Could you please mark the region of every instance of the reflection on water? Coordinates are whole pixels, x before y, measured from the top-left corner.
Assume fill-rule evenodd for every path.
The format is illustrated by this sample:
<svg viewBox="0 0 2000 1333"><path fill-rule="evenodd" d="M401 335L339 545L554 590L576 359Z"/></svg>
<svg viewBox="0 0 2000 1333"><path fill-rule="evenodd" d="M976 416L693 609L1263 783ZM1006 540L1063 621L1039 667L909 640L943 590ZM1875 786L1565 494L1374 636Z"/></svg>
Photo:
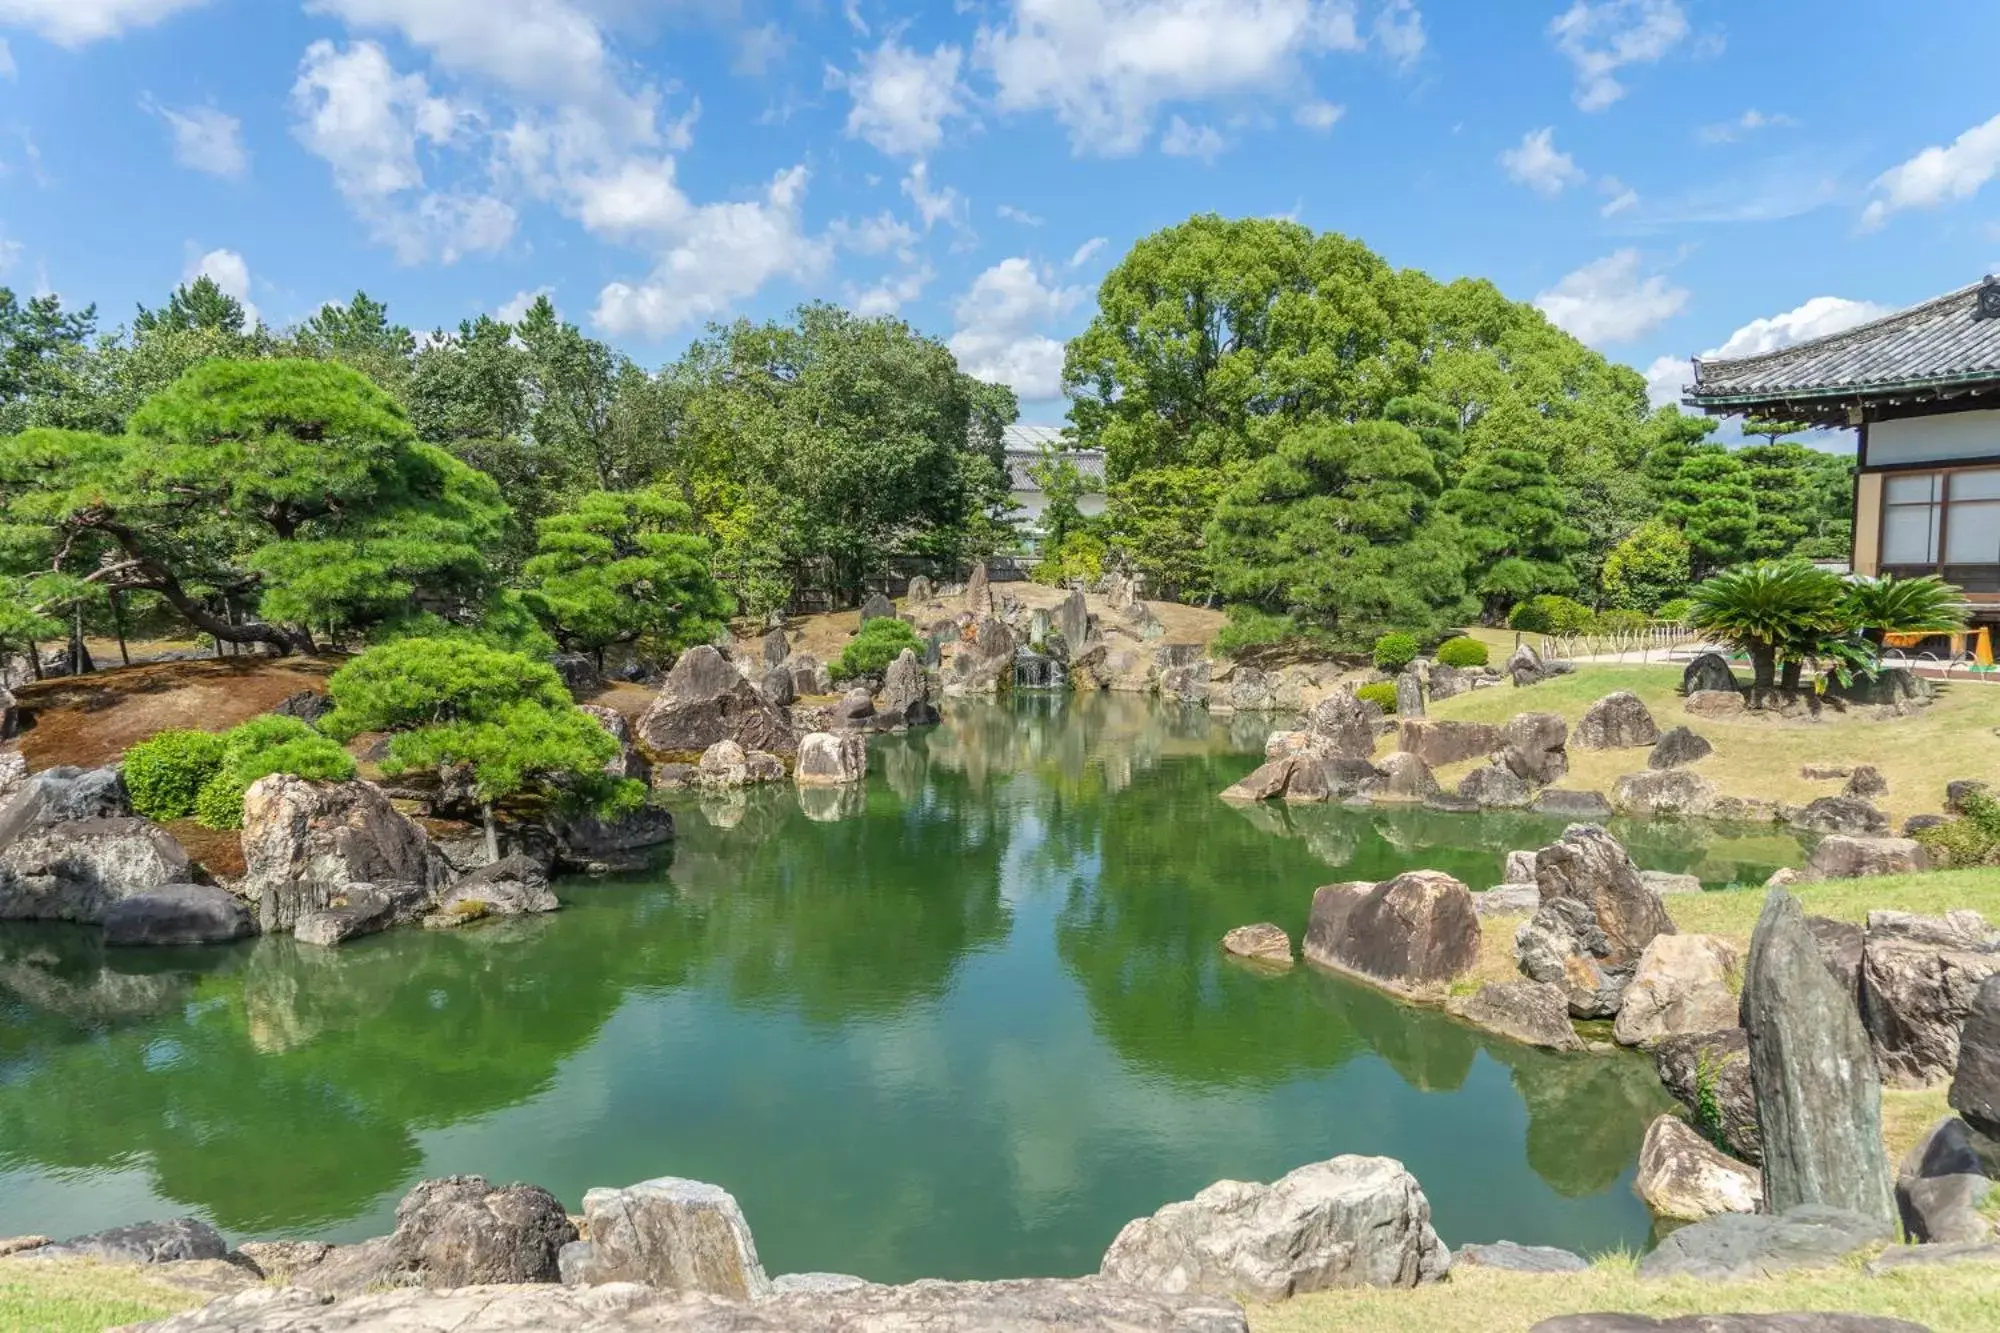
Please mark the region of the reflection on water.
<svg viewBox="0 0 2000 1333"><path fill-rule="evenodd" d="M672 858L650 874L562 885L562 914L448 934L404 932L325 952L274 939L210 951L104 952L91 931L0 928L0 1232L70 1232L191 1210L240 1235L354 1238L386 1231L395 1200L416 1178L459 1171L543 1183L575 1208L585 1188L672 1173L717 1181L740 1196L773 1271L828 1269L888 1280L1087 1272L1123 1221L1225 1176L1265 1179L1338 1152L1384 1153L1406 1160L1425 1185L1445 1239L1641 1247L1650 1225L1628 1182L1644 1126L1666 1103L1643 1060L1560 1058L1499 1042L1308 967L1274 978L1224 963L1215 942L1230 926L1267 919L1300 933L1316 884L1430 865L1481 887L1497 880L1504 851L1544 843L1561 824L1524 815L1471 818L1404 810L1230 808L1214 795L1257 763L1266 726L1118 696L957 706L940 729L874 740L868 788L841 793L776 790L686 805ZM1724 881L1757 877L1794 851L1769 839L1730 845L1691 827L1624 831L1643 864Z"/></svg>

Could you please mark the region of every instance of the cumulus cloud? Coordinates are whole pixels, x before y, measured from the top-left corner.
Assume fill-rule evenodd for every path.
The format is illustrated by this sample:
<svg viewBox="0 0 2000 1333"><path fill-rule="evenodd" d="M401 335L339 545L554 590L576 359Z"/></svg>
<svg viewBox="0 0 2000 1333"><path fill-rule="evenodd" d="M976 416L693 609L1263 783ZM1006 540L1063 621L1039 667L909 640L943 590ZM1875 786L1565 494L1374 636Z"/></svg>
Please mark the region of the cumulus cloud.
<svg viewBox="0 0 2000 1333"><path fill-rule="evenodd" d="M901 184L902 193L913 201L926 232L931 231L938 222L945 222L954 226L963 226L967 209L966 200L953 186L932 188L927 162L919 161L913 164Z"/></svg>
<svg viewBox="0 0 2000 1333"><path fill-rule="evenodd" d="M1703 360L1748 357L1778 351L1795 344L1833 335L1891 313L1889 308L1870 302L1821 295L1776 316L1755 319L1736 330L1723 344L1700 354ZM1661 355L1646 368L1649 396L1655 407L1680 401L1683 387L1693 382L1693 364L1687 359Z"/></svg>
<svg viewBox="0 0 2000 1333"><path fill-rule="evenodd" d="M223 293L240 303L244 311L243 331L248 332L255 329L259 321L258 309L250 299L251 277L247 262L239 252L224 248L210 251L190 263L184 274L184 281L189 282L204 276L210 278Z"/></svg>
<svg viewBox="0 0 2000 1333"><path fill-rule="evenodd" d="M501 321L510 325L520 323L540 298L553 296L553 287L544 285L531 290L522 290L497 308L494 316Z"/></svg>
<svg viewBox="0 0 2000 1333"><path fill-rule="evenodd" d="M1973 197L2000 169L2000 114L1962 133L1950 145L1933 145L1876 178L1872 187L1877 197L1868 204L1862 216L1863 228L1876 228L1891 214L1908 209L1935 207L1946 202Z"/></svg>
<svg viewBox="0 0 2000 1333"><path fill-rule="evenodd" d="M1065 344L1049 334L1050 327L1073 311L1086 295L1085 288L1059 286L1025 257L1013 257L992 266L979 275L955 306L956 329L948 344L965 372L985 381L1010 385L1022 401L1043 401L1059 397Z"/></svg>
<svg viewBox="0 0 2000 1333"><path fill-rule="evenodd" d="M249 159L242 138L240 120L212 107L194 107L178 110L146 99L144 107L165 121L171 132L175 161L190 169L225 178L241 178L248 171Z"/></svg>
<svg viewBox="0 0 2000 1333"><path fill-rule="evenodd" d="M1624 249L1577 269L1535 298L1534 304L1557 325L1591 346L1630 341L1645 334L1686 308L1689 291L1673 286L1664 274L1643 274L1641 257L1637 249Z"/></svg>
<svg viewBox="0 0 2000 1333"><path fill-rule="evenodd" d="M1135 152L1149 139L1159 110L1166 103L1266 91L1296 83L1301 59L1325 51L1363 49L1352 0L1014 0L1008 22L979 30L975 57L995 79L997 106L1006 111L1047 110L1068 128L1075 151L1114 155ZM1391 25L1406 33L1409 20L1399 17Z"/></svg>
<svg viewBox="0 0 2000 1333"><path fill-rule="evenodd" d="M1501 153L1499 159L1511 179L1547 196L1559 195L1567 186L1587 181L1587 173L1578 167L1572 156L1557 149L1553 143L1553 127L1545 127L1524 135L1520 144Z"/></svg>
<svg viewBox="0 0 2000 1333"><path fill-rule="evenodd" d="M1174 115L1161 139L1160 148L1165 155L1196 158L1205 162L1212 162L1228 146L1222 134L1211 126L1191 124L1179 115Z"/></svg>
<svg viewBox="0 0 2000 1333"><path fill-rule="evenodd" d="M904 47L892 36L865 57L854 74L828 69L829 84L847 89L853 103L845 126L848 136L862 139L890 156L918 156L932 151L943 142L945 120L963 112L959 76L964 53L957 46L941 45L928 56Z"/></svg>
<svg viewBox="0 0 2000 1333"><path fill-rule="evenodd" d="M197 7L206 0L0 0L0 23L27 27L53 43L74 48L136 28L152 25L179 12Z"/></svg>
<svg viewBox="0 0 2000 1333"><path fill-rule="evenodd" d="M1763 129L1782 127L1795 127L1800 123L1791 116L1781 113L1766 113L1751 107L1734 120L1706 125L1699 130L1699 137L1706 143L1725 143L1732 142Z"/></svg>
<svg viewBox="0 0 2000 1333"><path fill-rule="evenodd" d="M1406 69L1417 61L1426 47L1427 39L1422 17L1413 0L1390 0L1377 15L1372 30L1372 36L1376 47L1401 68Z"/></svg>
<svg viewBox="0 0 2000 1333"><path fill-rule="evenodd" d="M914 269L887 277L865 290L850 291L850 302L855 312L866 317L895 314L906 304L919 298L935 275L927 264Z"/></svg>
<svg viewBox="0 0 2000 1333"><path fill-rule="evenodd" d="M1649 403L1655 408L1679 404L1683 397L1684 388L1693 382L1693 366L1690 360L1669 356L1659 356L1642 371L1646 380Z"/></svg>
<svg viewBox="0 0 2000 1333"><path fill-rule="evenodd" d="M1689 35L1689 23L1676 0L1577 0L1551 23L1550 31L1558 51L1571 61L1576 73L1575 102L1585 112L1604 110L1622 98L1627 91L1616 75L1627 66L1658 62Z"/></svg>
<svg viewBox="0 0 2000 1333"><path fill-rule="evenodd" d="M1324 101L1315 100L1302 104L1294 110L1294 122L1302 127L1318 132L1328 131L1344 116L1345 106Z"/></svg>

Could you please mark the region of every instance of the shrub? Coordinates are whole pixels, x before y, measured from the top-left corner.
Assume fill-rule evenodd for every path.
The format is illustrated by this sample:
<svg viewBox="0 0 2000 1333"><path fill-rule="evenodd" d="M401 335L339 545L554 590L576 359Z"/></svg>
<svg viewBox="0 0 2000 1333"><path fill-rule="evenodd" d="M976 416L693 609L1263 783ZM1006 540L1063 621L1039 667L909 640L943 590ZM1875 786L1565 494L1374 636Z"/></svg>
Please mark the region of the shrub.
<svg viewBox="0 0 2000 1333"><path fill-rule="evenodd" d="M1297 633L1296 624L1287 616L1266 612L1251 605L1237 604L1227 608L1228 621L1211 644L1214 651L1224 656L1235 656L1252 651L1276 647L1295 637Z"/></svg>
<svg viewBox="0 0 2000 1333"><path fill-rule="evenodd" d="M1078 580L1092 583L1102 577L1107 547L1102 538L1087 529L1069 532L1059 547L1047 551L1044 558L1033 567L1030 577L1034 582L1050 586L1061 587Z"/></svg>
<svg viewBox="0 0 2000 1333"><path fill-rule="evenodd" d="M1776 668L1784 661L1787 688L1795 688L1802 659L1818 650L1827 637L1843 630L1843 607L1849 588L1840 576L1796 558L1743 565L1710 577L1692 591L1694 628L1745 653L1751 659L1755 686L1767 688L1779 683Z"/></svg>
<svg viewBox="0 0 2000 1333"><path fill-rule="evenodd" d="M1386 713L1393 715L1397 707L1397 690L1394 682L1377 682L1359 687L1355 692L1358 699L1374 703Z"/></svg>
<svg viewBox="0 0 2000 1333"><path fill-rule="evenodd" d="M882 672L906 649L921 652L922 642L908 623L892 616L869 620L845 647L840 658L829 665L829 675L836 683Z"/></svg>
<svg viewBox="0 0 2000 1333"><path fill-rule="evenodd" d="M1934 868L1958 868L1992 864L2000 859L2000 802L1975 793L1962 801L1963 816L1918 831L1912 836L1925 848Z"/></svg>
<svg viewBox="0 0 2000 1333"><path fill-rule="evenodd" d="M1373 662L1378 669L1393 673L1401 671L1419 656L1420 646L1415 636L1404 632L1392 632L1378 638L1373 648Z"/></svg>
<svg viewBox="0 0 2000 1333"><path fill-rule="evenodd" d="M1595 614L1580 602L1554 594L1542 594L1516 604L1509 616L1509 627L1531 633L1566 635L1582 633L1589 630Z"/></svg>
<svg viewBox="0 0 2000 1333"><path fill-rule="evenodd" d="M1602 634L1626 634L1644 631L1651 624L1651 618L1642 611L1622 609L1608 609L1598 613L1594 618L1591 627L1593 631Z"/></svg>
<svg viewBox="0 0 2000 1333"><path fill-rule="evenodd" d="M312 781L345 781L355 776L355 761L335 742L317 732L298 718L272 714L254 718L221 737L223 760L214 774L203 786L190 813L207 828L224 829L241 828L244 794L257 780L280 772Z"/></svg>
<svg viewBox="0 0 2000 1333"><path fill-rule="evenodd" d="M135 812L155 821L179 819L195 815L198 797L204 786L223 768L226 744L222 736L202 731L183 730L162 732L131 748L123 762L123 774Z"/></svg>
<svg viewBox="0 0 2000 1333"><path fill-rule="evenodd" d="M1689 623L1693 610L1693 604L1690 598L1679 597L1662 604L1654 615L1659 622L1675 625L1685 625Z"/></svg>
<svg viewBox="0 0 2000 1333"><path fill-rule="evenodd" d="M1447 641L1438 648L1436 655L1437 661L1442 665L1461 669L1487 666L1489 660L1489 650L1486 644L1476 639L1461 636Z"/></svg>

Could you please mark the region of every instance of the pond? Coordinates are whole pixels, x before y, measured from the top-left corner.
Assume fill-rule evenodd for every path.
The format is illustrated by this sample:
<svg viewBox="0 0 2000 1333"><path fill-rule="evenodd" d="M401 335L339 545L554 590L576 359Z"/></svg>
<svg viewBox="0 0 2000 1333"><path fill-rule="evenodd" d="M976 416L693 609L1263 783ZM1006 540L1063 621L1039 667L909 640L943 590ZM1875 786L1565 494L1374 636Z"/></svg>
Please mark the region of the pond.
<svg viewBox="0 0 2000 1333"><path fill-rule="evenodd" d="M406 931L323 952L279 938L205 951L105 952L90 931L20 926L0 930L0 1233L70 1234L148 1218L199 1213L237 1238L359 1239L389 1230L395 1201L419 1178L461 1172L542 1184L577 1209L584 1189L671 1174L719 1182L740 1198L770 1271L841 1270L884 1281L1090 1272L1122 1223L1225 1177L1266 1179L1337 1153L1390 1154L1417 1173L1448 1244L1504 1238L1597 1251L1647 1245L1652 1225L1629 1186L1643 1128L1668 1102L1641 1057L1552 1057L1507 1043L1304 966L1274 978L1225 961L1216 942L1230 926L1266 919L1302 933L1315 885L1433 866L1481 887L1497 881L1505 850L1549 841L1561 821L1388 810L1232 808L1215 795L1258 762L1268 719L1222 720L1134 698L1100 696L955 706L939 729L873 741L868 788L803 804L791 788L683 807L673 855L647 874L562 884L559 915L450 933ZM1759 880L1796 849L1686 825L1619 830L1647 868L1693 871L1712 883Z"/></svg>

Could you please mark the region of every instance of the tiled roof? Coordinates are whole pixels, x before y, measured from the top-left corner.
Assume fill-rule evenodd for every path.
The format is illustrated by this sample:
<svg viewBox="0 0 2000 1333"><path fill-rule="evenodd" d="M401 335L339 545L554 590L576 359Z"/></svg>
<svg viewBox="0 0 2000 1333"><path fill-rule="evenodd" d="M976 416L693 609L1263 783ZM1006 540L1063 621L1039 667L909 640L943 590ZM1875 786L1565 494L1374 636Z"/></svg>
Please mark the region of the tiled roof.
<svg viewBox="0 0 2000 1333"><path fill-rule="evenodd" d="M1776 402L1822 399L1855 400L1888 394L1919 395L2000 384L2000 319L1976 319L1981 284L1972 284L1914 307L1842 332L1762 355L1731 359L1696 360L1688 401L1695 406L1722 408Z"/></svg>
<svg viewBox="0 0 2000 1333"><path fill-rule="evenodd" d="M1058 451L1082 473L1096 483L1095 491L1103 490L1104 460L1102 450L1065 449L1061 426L1015 425L1004 428L1003 439L1012 490L1039 491L1038 487L1028 475L1027 468L1042 459L1044 447Z"/></svg>

